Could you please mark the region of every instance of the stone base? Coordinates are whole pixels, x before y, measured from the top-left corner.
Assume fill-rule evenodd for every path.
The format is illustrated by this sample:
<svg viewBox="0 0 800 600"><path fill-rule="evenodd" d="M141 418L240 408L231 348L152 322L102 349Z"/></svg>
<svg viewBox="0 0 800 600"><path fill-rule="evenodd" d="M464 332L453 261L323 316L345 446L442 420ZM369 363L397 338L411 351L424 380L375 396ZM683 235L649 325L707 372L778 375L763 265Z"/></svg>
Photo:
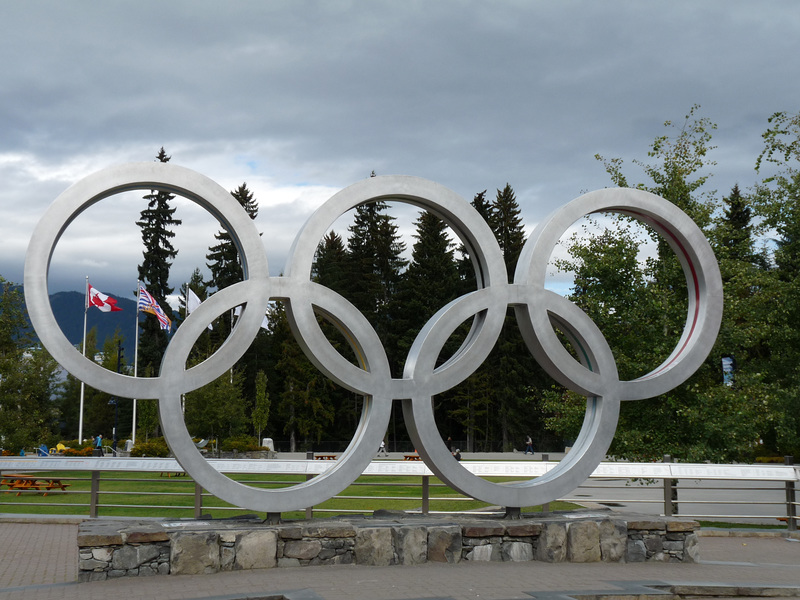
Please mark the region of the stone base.
<svg viewBox="0 0 800 600"><path fill-rule="evenodd" d="M379 512L374 517L342 517L268 524L259 520L209 520L85 521L78 530L79 581L101 580L115 577L215 573L221 571L314 565L356 564L380 566L419 564L427 562L455 563L463 561L624 562L664 561L673 562L695 562L699 555L696 521L596 511L580 511L550 514L530 513L518 519L457 515L421 515Z"/></svg>

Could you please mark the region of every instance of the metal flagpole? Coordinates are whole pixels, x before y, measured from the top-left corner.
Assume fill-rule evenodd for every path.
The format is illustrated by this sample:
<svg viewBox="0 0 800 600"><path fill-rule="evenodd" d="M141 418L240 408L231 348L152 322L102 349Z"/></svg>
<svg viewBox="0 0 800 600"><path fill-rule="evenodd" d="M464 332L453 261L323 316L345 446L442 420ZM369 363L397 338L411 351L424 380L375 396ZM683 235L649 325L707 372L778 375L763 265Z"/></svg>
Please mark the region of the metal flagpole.
<svg viewBox="0 0 800 600"><path fill-rule="evenodd" d="M136 294L135 329L134 369L134 378L138 377L138 348L139 326L139 301L140 281L137 279ZM133 405L132 437L131 440L134 446L136 442L136 433L137 399L133 398Z"/></svg>
<svg viewBox="0 0 800 600"><path fill-rule="evenodd" d="M89 291L89 286L88 275L86 276L85 295L83 338L83 344L82 351L84 358L86 355L86 340L87 318L89 303L88 295ZM83 443L83 419L84 407L85 387L85 383L81 380L80 395L80 401L79 424L78 439L79 443Z"/></svg>

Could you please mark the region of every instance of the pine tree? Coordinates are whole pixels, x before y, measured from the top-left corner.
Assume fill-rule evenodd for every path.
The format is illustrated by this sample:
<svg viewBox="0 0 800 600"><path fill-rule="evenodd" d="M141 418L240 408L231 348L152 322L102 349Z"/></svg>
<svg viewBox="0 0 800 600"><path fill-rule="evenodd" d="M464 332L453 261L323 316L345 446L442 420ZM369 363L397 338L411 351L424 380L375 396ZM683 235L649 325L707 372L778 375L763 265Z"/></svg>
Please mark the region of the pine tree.
<svg viewBox="0 0 800 600"><path fill-rule="evenodd" d="M398 364L402 366L415 339L422 328L437 311L460 295L460 281L457 264L454 255L454 245L448 233L446 224L432 213L423 210L415 222L416 230L411 262L401 278L392 313L392 325L398 338ZM434 398L434 408L437 424L443 437L460 435L460 423L452 421L449 414L454 406L451 393L444 393ZM441 364L456 352L463 340L463 332L457 330L442 350L437 360L437 365Z"/></svg>
<svg viewBox="0 0 800 600"><path fill-rule="evenodd" d="M522 224L521 212L512 188L507 183L503 190L497 190L497 196L491 208L491 219L489 223L493 230L502 251L508 274L509 281L513 281L514 271L520 254L525 242L525 236Z"/></svg>
<svg viewBox="0 0 800 600"><path fill-rule="evenodd" d="M728 258L738 261L754 262L754 246L752 216L752 210L740 192L738 184L736 184L727 198L723 198L724 207L723 212L723 218L716 228L721 235L720 247L725 250Z"/></svg>
<svg viewBox="0 0 800 600"><path fill-rule="evenodd" d="M288 435L290 451L295 451L300 440L304 449L321 440L334 418L334 409L327 400L331 382L310 363L291 333L283 304L277 301L271 308L269 315L271 346L277 356L274 379L278 381L277 394L278 400L276 411L283 423L282 433Z"/></svg>
<svg viewBox="0 0 800 600"><path fill-rule="evenodd" d="M401 360L404 360L417 334L429 319L439 310L459 295L459 278L458 269L454 256L453 243L448 234L446 224L431 212L423 211L415 222L417 228L414 237L416 241L412 250L412 259L407 269L402 275L400 288L397 295L397 307L394 325L399 336L398 346ZM450 347L450 354L444 349L445 355L440 360L446 359L455 349Z"/></svg>
<svg viewBox="0 0 800 600"><path fill-rule="evenodd" d="M187 427L193 435L209 439L218 437L225 438L244 433L247 424L242 387L243 373L235 369L232 374L226 373L210 383L185 395L185 418Z"/></svg>
<svg viewBox="0 0 800 600"><path fill-rule="evenodd" d="M230 235L227 231L221 230L214 236L218 243L210 247L206 259L211 262L206 264L211 273L211 280L209 286L219 290L243 280L243 272L241 262L236 248ZM252 220L258 216L258 204L245 182L230 194L236 199L245 210Z"/></svg>
<svg viewBox="0 0 800 600"><path fill-rule="evenodd" d="M251 417L258 442L261 443L262 433L265 429L269 420L271 402L267 388L267 375L263 370L259 370L256 375L255 384L256 389L254 406Z"/></svg>
<svg viewBox="0 0 800 600"><path fill-rule="evenodd" d="M330 231L323 239L317 248L312 269L312 277L314 281L334 291L341 293L346 291L349 285L347 279L347 250L341 236L334 231Z"/></svg>
<svg viewBox="0 0 800 600"><path fill-rule="evenodd" d="M318 246L312 268L312 277L315 282L345 296L352 285L352 274L348 280L349 260L347 250L341 236L332 230L323 239ZM333 420L323 433L323 438L330 440L344 440L352 438L360 420L363 397L338 386L331 385L326 387L327 393L325 400L334 410ZM362 366L344 335L331 323L320 316L318 320L321 328L332 345L344 357L357 366Z"/></svg>
<svg viewBox="0 0 800 600"><path fill-rule="evenodd" d="M228 231L223 230L214 235L218 243L210 247L206 257L208 261L207 266L211 273L211 280L207 282L207 286L218 291L243 280L244 276L241 261L236 247ZM258 204L245 182L231 193L252 219L256 219L258 212ZM233 320L228 316L222 316L215 324L212 337L216 347L222 344L230 332Z"/></svg>
<svg viewBox="0 0 800 600"><path fill-rule="evenodd" d="M406 248L398 233L394 218L385 213L388 207L384 201L361 204L356 208L354 224L349 227L347 273L347 289L345 295L367 318L385 345L393 375L398 373L397 339L398 335L391 325L394 297L397 291L401 273L407 262L401 257Z"/></svg>
<svg viewBox="0 0 800 600"><path fill-rule="evenodd" d="M167 192L154 190L143 198L148 202L148 207L141 212L140 219L136 224L141 228L142 241L144 246L143 261L137 268L140 282L159 304L169 319L174 320L173 312L166 299L174 290L169 284L169 274L171 265L178 252L170 242L175 235L173 228L180 225L181 221L174 218L175 208L170 205L175 196ZM156 317L143 319L140 324L142 331L139 337L139 364L143 369L150 365L156 374L168 342L167 332L161 329ZM158 161L165 163L171 159L162 147L156 157Z"/></svg>
<svg viewBox="0 0 800 600"><path fill-rule="evenodd" d="M477 282L474 267L466 247L461 243L458 248L459 255L458 266L459 274L462 282L461 287L462 293L467 293L477 288ZM494 221L491 202L486 200L487 189L475 195L471 203L472 207L479 213L491 228Z"/></svg>
<svg viewBox="0 0 800 600"><path fill-rule="evenodd" d="M494 393L497 418L503 450L507 451L521 444L527 434L536 437L539 426L531 407L527 405L528 387L540 388L543 374L531 357L518 329L513 309L509 307L504 325L495 348L486 363L491 379ZM508 275L509 281L513 281L516 264L525 242L525 235L519 207L513 190L508 183L502 190L498 190L491 208L491 219L489 223L501 248Z"/></svg>

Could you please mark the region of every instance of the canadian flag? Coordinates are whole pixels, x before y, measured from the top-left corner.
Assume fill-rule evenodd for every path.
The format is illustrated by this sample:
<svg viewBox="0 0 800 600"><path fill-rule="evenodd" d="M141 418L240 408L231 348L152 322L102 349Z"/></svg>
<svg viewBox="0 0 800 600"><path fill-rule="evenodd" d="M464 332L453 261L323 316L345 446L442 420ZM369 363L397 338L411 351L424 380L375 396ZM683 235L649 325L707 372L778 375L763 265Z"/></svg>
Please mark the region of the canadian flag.
<svg viewBox="0 0 800 600"><path fill-rule="evenodd" d="M88 306L94 306L103 312L121 311L122 309L116 306L116 300L108 296L97 290L87 283L88 289Z"/></svg>

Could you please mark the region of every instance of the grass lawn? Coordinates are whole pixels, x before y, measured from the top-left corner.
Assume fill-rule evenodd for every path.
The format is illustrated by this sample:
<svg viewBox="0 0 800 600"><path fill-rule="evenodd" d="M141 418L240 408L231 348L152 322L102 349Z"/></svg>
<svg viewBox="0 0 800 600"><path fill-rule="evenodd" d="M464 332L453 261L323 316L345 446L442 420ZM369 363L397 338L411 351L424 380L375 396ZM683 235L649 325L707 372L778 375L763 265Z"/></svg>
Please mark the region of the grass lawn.
<svg viewBox="0 0 800 600"><path fill-rule="evenodd" d="M100 481L98 515L103 516L193 518L195 484L189 477L163 473L102 472ZM378 509L414 511L421 509L421 478L404 476L371 476L360 478L338 496L314 507L316 516L345 513L358 513L369 514ZM83 515L89 515L91 480L87 472L38 472L37 477L58 479L70 485L67 491L50 491L46 496L39 492L0 492L0 512L9 513ZM479 510L490 505L462 496L431 476L429 511L434 512L455 512ZM258 488L273 488L284 487L305 481L305 475L236 474L230 477L235 480ZM254 513L230 505L204 492L202 500L202 513L217 518L227 518ZM572 503L555 502L550 505L550 510L570 510L580 507ZM283 513L284 518L304 518L305 511ZM524 512L535 512L542 507L524 507ZM514 478L492 478L492 481L512 481Z"/></svg>

